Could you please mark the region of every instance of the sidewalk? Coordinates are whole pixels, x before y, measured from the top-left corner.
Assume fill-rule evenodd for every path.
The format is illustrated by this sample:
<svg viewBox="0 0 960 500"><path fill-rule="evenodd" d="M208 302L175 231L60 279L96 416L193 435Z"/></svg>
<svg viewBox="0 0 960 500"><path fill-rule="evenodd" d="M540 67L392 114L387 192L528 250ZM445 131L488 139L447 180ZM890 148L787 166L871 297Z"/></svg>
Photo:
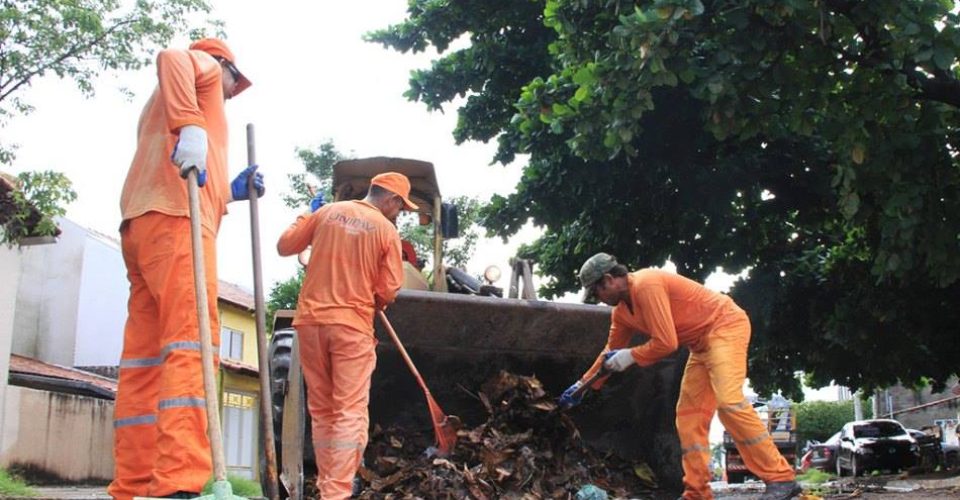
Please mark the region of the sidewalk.
<svg viewBox="0 0 960 500"><path fill-rule="evenodd" d="M28 497L32 500L45 500L50 499L63 500L67 499L84 500L99 499L108 500L112 498L106 493L106 486L45 486L47 487L33 486L32 489L37 492L37 497Z"/></svg>

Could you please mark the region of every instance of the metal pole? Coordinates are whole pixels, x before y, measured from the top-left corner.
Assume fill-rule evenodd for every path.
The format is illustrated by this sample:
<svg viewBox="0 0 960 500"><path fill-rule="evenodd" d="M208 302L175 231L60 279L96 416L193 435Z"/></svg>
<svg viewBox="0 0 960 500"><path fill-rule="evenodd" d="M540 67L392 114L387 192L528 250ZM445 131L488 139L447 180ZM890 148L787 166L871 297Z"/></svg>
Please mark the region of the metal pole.
<svg viewBox="0 0 960 500"><path fill-rule="evenodd" d="M275 440L272 416L272 404L270 390L268 348L265 327L265 313L262 277L259 220L258 198L254 184L254 171L248 178L248 186L250 215L254 287L255 311L260 389L261 429L263 450L266 464L266 497L272 500L279 500L279 494ZM246 126L248 166L256 165L254 125L250 123Z"/></svg>

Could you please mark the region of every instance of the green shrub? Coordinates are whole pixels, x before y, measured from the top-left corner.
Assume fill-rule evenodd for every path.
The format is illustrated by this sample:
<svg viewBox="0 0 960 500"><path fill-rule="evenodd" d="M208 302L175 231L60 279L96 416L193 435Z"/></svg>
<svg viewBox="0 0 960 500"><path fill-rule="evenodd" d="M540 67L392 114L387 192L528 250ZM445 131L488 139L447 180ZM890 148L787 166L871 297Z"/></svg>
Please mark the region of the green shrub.
<svg viewBox="0 0 960 500"><path fill-rule="evenodd" d="M4 469L0 469L0 497L31 497L36 496L36 492L20 479L8 473L8 471Z"/></svg>
<svg viewBox="0 0 960 500"><path fill-rule="evenodd" d="M227 480L230 482L233 494L242 497L261 497L263 496L260 484L252 480L229 474ZM204 487L202 494L212 494L213 479L211 478Z"/></svg>

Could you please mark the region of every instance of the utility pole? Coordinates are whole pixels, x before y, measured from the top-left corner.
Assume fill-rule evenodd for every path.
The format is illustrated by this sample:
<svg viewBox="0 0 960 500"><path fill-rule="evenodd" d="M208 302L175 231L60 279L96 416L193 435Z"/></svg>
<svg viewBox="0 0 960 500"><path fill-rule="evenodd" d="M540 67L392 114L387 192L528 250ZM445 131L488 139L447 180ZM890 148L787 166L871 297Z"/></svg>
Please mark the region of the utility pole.
<svg viewBox="0 0 960 500"><path fill-rule="evenodd" d="M854 412L854 420L863 420L862 395L862 391L858 390L853 394Z"/></svg>

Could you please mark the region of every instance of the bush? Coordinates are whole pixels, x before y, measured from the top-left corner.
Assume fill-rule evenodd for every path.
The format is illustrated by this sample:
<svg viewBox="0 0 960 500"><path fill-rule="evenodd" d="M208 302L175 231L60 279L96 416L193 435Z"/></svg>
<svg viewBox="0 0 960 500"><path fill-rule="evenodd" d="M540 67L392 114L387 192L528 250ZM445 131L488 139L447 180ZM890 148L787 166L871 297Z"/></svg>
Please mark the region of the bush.
<svg viewBox="0 0 960 500"><path fill-rule="evenodd" d="M0 469L0 497L31 497L36 496L36 492L20 479L8 473L8 471L4 469Z"/></svg>
<svg viewBox="0 0 960 500"><path fill-rule="evenodd" d="M231 485L232 493L237 496L244 497L263 497L260 485L255 481L237 476L229 475L227 479ZM212 494L213 479L211 478L204 487L202 494Z"/></svg>

